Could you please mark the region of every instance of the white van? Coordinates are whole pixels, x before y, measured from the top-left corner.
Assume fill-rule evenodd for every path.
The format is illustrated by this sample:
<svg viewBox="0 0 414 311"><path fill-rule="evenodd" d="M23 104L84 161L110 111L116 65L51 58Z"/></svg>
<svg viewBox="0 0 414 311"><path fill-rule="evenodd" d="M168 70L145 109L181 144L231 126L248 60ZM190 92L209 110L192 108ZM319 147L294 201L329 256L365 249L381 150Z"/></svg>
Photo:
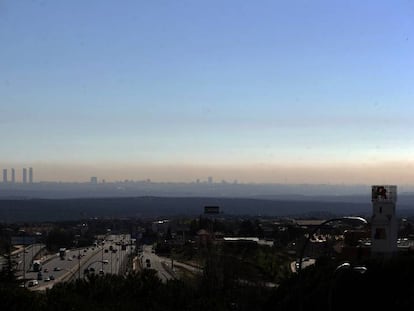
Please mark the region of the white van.
<svg viewBox="0 0 414 311"><path fill-rule="evenodd" d="M33 287L38 285L39 284L37 280L30 280L28 283L28 287Z"/></svg>

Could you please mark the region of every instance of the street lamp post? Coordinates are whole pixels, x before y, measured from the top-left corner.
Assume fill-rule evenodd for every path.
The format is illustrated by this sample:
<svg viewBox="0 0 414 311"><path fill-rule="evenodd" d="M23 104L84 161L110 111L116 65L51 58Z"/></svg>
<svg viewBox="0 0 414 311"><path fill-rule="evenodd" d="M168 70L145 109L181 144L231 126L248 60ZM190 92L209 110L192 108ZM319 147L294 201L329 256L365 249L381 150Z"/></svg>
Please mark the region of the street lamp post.
<svg viewBox="0 0 414 311"><path fill-rule="evenodd" d="M78 279L80 279L81 271L80 273L81 267L80 263L81 259L80 248L78 246Z"/></svg>
<svg viewBox="0 0 414 311"><path fill-rule="evenodd" d="M26 275L26 270L25 261L26 263L25 256L26 251L25 246L25 234L23 237L23 245L24 243L23 248L23 277L24 283L25 285Z"/></svg>
<svg viewBox="0 0 414 311"><path fill-rule="evenodd" d="M11 238L12 234L11 233L13 230L9 228L6 228L2 230L4 231L4 232L7 237L8 242L7 249L8 247L7 264L7 272L9 276L12 270L13 270L12 255L12 242ZM4 267L1 268L4 269Z"/></svg>
<svg viewBox="0 0 414 311"><path fill-rule="evenodd" d="M329 288L328 303L328 310L330 311L334 310L333 305L335 284L336 280L340 279L341 278L337 276L343 275L345 273L353 273L356 275L363 275L367 270L368 269L364 266L356 266L352 267L350 263L347 262L340 264L335 270L332 277L331 284Z"/></svg>
<svg viewBox="0 0 414 311"><path fill-rule="evenodd" d="M81 274L80 270L81 266L80 264L81 258L81 254L79 246L79 241L80 235L75 235L75 240L76 246L78 249L78 279L80 279Z"/></svg>
<svg viewBox="0 0 414 311"><path fill-rule="evenodd" d="M117 274L119 267L119 259L120 253L118 247L119 246L115 246L116 251L115 255L116 259L115 266L115 274Z"/></svg>
<svg viewBox="0 0 414 311"><path fill-rule="evenodd" d="M120 246L118 246L117 249L117 254L116 252L117 260L117 265L115 273L118 274L119 274L120 268L120 258L122 258L122 250Z"/></svg>
<svg viewBox="0 0 414 311"><path fill-rule="evenodd" d="M26 280L25 257L25 251L26 253L25 245L26 241L25 236L26 238L26 234L25 230L19 230L23 235L23 287L26 287Z"/></svg>
<svg viewBox="0 0 414 311"><path fill-rule="evenodd" d="M318 225L309 235L305 241L301 249L297 268L298 276L299 276L300 288L301 295L299 304L300 310L303 310L303 299L302 295L303 289L303 283L302 285L303 280L301 279L302 275L302 267L303 257L307 246L309 242L309 241L314 234L325 225L332 222L343 221L358 221L365 225L367 224L367 222L364 218L360 217L346 216L347 217L333 218L325 221Z"/></svg>
<svg viewBox="0 0 414 311"><path fill-rule="evenodd" d="M113 255L113 251L111 249L111 275L113 271L113 260L112 259Z"/></svg>
<svg viewBox="0 0 414 311"><path fill-rule="evenodd" d="M101 245L101 260L102 262L101 269L103 272L103 263L104 249L103 245Z"/></svg>

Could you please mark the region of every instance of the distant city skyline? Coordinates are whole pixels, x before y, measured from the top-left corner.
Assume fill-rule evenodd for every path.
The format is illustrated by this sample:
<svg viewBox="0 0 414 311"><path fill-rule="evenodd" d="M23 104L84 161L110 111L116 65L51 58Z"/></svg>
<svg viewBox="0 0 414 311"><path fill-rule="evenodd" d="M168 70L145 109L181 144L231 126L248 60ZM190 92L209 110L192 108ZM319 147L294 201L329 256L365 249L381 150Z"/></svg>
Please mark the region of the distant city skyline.
<svg viewBox="0 0 414 311"><path fill-rule="evenodd" d="M410 2L368 1L279 1L243 2L234 0L184 1L107 1L19 1L5 0L0 3L0 141L1 167L16 168L16 178L21 174L19 167L35 167L35 180L88 181L92 175L109 180L149 178L158 181L188 181L212 177L217 181L224 179L252 182L373 184L378 183L414 183L414 124L411 119L414 114L414 5ZM30 170L25 179L30 183Z"/></svg>
<svg viewBox="0 0 414 311"><path fill-rule="evenodd" d="M14 183L19 182L24 184L27 183L27 168L25 167L21 169L22 172L20 180L17 180L16 177L15 169L16 168L13 167L9 168L4 168L2 169L3 175L3 183ZM29 183L33 183L34 181L34 172L32 167L30 167L29 170ZM10 175L10 180L9 178Z"/></svg>
<svg viewBox="0 0 414 311"><path fill-rule="evenodd" d="M131 180L139 181L149 179L154 182L192 182L219 183L224 180L230 183L235 181L243 183L266 183L299 184L303 183L312 184L342 184L353 185L364 184L368 185L375 184L395 184L414 185L414 166L404 163L387 163L387 165L364 163L358 166L345 165L325 167L320 166L308 167L304 166L274 167L262 164L257 167L247 167L232 166L218 167L210 166L206 167L198 166L162 166L157 165L129 166L123 166L119 164L108 165L75 166L42 164L38 163L32 170L36 170L36 181L89 182L94 178L93 183L104 181L109 182ZM23 171L22 175L16 176L16 182L30 183L30 169L24 168L20 169L16 164L17 171ZM11 170L8 166L0 165L3 170L7 168L9 180Z"/></svg>

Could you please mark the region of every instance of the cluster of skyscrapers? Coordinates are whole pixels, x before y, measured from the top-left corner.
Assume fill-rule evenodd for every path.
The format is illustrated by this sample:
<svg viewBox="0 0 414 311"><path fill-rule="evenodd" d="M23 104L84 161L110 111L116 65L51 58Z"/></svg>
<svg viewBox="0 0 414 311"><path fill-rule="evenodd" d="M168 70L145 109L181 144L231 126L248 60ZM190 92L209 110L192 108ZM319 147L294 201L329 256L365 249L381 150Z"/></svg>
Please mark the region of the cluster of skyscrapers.
<svg viewBox="0 0 414 311"><path fill-rule="evenodd" d="M30 167L29 169L25 168L22 169L22 183L24 184L29 183L33 183L33 179L34 177L33 172L33 168ZM8 173L8 169L3 169L3 183L16 183L16 177L15 170L16 169L12 168L10 170L10 181L9 178Z"/></svg>

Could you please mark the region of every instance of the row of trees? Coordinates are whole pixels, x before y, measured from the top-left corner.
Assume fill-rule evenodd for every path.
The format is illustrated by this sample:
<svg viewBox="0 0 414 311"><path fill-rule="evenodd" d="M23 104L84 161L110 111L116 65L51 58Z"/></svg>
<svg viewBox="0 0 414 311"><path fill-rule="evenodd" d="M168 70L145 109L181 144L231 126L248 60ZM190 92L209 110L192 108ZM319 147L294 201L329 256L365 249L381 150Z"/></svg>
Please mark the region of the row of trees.
<svg viewBox="0 0 414 311"><path fill-rule="evenodd" d="M238 285L229 287L230 290L225 290L224 283L217 284L209 275L189 283L176 280L163 283L158 279L154 270L145 270L141 272L123 276L107 275L103 277L92 276L88 279L59 284L44 293L32 292L17 286L3 275L0 282L0 296L2 300L2 310L49 310L53 311L78 310L99 311L112 310L252 310L261 310L269 297L269 291L265 289L254 286Z"/></svg>
<svg viewBox="0 0 414 311"><path fill-rule="evenodd" d="M86 310L90 311L101 310L242 310L372 310L380 309L405 310L414 309L414 258L410 256L398 257L388 261L376 261L370 260L364 263L367 268L365 274L357 273L351 269L346 269L339 273L334 273L338 263L327 258L319 260L315 266L304 270L302 275L294 275L283 280L277 288L269 288L258 283L243 282L238 265L233 263L231 258L215 254L208 257L202 277L186 282L175 280L163 283L157 278L155 271L147 270L125 276L107 275L103 277L94 277L69 283L59 284L44 293L31 292L18 286L9 272L3 271L0 275L0 296L2 310L60 310Z"/></svg>

